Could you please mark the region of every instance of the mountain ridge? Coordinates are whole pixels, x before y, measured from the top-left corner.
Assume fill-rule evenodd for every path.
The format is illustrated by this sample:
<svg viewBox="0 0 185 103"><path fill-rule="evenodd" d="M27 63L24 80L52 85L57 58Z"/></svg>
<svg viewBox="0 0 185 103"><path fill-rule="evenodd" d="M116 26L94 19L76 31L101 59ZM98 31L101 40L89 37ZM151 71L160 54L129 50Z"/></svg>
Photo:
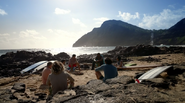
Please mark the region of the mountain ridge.
<svg viewBox="0 0 185 103"><path fill-rule="evenodd" d="M110 20L103 22L101 26L99 28L95 28L90 32L84 35L76 41L73 45L73 47L86 46L118 46L116 45L129 46L133 45L142 44L149 45L151 41L151 33L155 34L153 40L155 45L162 44L170 44L174 45L179 44L185 44L185 18L184 18L168 29L160 30L150 30L144 29L120 20ZM176 35L176 36L173 35L177 34ZM182 39L180 38L183 37Z"/></svg>

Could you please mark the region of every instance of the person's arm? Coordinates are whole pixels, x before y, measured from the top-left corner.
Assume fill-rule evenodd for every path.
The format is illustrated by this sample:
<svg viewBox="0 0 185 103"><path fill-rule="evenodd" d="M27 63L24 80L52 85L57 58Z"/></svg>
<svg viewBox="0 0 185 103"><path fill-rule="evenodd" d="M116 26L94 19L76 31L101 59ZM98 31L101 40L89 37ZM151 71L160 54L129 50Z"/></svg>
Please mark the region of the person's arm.
<svg viewBox="0 0 185 103"><path fill-rule="evenodd" d="M101 66L97 68L96 67L95 71L99 71L103 70L103 67Z"/></svg>
<svg viewBox="0 0 185 103"><path fill-rule="evenodd" d="M96 62L100 62L103 61L103 57L101 55L101 59L97 60L96 58Z"/></svg>
<svg viewBox="0 0 185 103"><path fill-rule="evenodd" d="M51 84L49 78L49 76L48 76L46 84L50 86Z"/></svg>
<svg viewBox="0 0 185 103"><path fill-rule="evenodd" d="M69 86L70 89L74 87L74 79L68 74L67 73L67 77L70 82L70 88Z"/></svg>

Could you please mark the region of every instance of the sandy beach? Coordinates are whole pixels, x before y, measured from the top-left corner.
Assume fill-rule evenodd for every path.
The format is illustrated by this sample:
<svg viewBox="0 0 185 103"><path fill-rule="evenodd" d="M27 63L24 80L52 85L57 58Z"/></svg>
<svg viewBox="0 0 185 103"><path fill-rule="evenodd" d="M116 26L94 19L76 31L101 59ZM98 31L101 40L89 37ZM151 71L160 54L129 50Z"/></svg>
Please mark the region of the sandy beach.
<svg viewBox="0 0 185 103"><path fill-rule="evenodd" d="M25 93L29 94L34 96L35 93L48 93L48 88L47 86L43 86L42 83L41 78L41 74L29 74L31 75L13 77L1 78L0 81L0 89L11 88L12 88L13 84L17 82L20 82L26 84L26 89ZM183 53L180 53L176 54L171 54L153 55L149 57L154 58L158 60L159 61L140 61L140 59L147 58L150 56L142 56L132 57L128 57L131 61L125 63L135 63L138 65L136 66L147 65L162 65L169 64L167 65L174 64L185 64L185 57ZM92 80L96 79L95 73L94 70L83 70L83 67L82 69L83 75L75 75L70 73L70 74L75 80L75 86L84 85L89 81ZM118 76L122 76L124 75L131 76L132 78L134 77L136 73L144 72L153 68L139 68L139 69L121 70L118 71ZM103 75L103 72L102 73Z"/></svg>

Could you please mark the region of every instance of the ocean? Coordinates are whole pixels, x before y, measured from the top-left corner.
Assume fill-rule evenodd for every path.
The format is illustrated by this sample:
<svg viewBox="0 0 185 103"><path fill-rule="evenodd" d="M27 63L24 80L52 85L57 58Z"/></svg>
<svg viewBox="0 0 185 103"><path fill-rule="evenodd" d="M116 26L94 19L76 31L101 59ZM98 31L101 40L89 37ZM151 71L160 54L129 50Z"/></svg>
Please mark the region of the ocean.
<svg viewBox="0 0 185 103"><path fill-rule="evenodd" d="M7 49L3 49L1 50L0 48L0 56L7 53L8 52L15 52L23 50L28 51L32 51L30 52L35 51L33 52L38 51L45 51L46 53L50 53L54 55L59 53L61 52L65 52L71 56L72 54L76 54L78 57L78 55L87 54L102 53L104 53L110 50L112 50L116 47L114 46L110 46L108 47L78 47L62 48L55 48L45 49L41 48L31 49L9 49L5 50Z"/></svg>
<svg viewBox="0 0 185 103"><path fill-rule="evenodd" d="M77 47L61 48L55 48L45 49L41 48L31 49L6 49L8 50L4 49L0 49L0 56L7 53L8 52L14 52L22 50L29 51L45 51L46 53L50 53L54 55L60 53L60 52L64 52L70 55L71 56L73 55L71 54L76 54L78 56L84 54L89 54L100 53L104 53L110 51L108 50L112 50L116 47L114 46L106 46L104 47ZM171 46L174 47L172 46L177 47L175 46L185 47L185 45L166 45L160 44L162 45L155 45L153 46L160 47L169 47ZM124 46L127 47L129 46Z"/></svg>

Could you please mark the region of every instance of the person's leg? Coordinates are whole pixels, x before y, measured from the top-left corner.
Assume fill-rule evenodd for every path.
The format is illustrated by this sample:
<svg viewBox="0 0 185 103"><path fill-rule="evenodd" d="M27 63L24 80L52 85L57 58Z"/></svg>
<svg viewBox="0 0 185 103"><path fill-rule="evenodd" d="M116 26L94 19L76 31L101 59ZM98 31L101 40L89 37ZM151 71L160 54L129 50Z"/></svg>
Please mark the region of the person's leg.
<svg viewBox="0 0 185 103"><path fill-rule="evenodd" d="M69 72L73 72L73 65L72 67L69 63L69 68L70 68Z"/></svg>
<svg viewBox="0 0 185 103"><path fill-rule="evenodd" d="M95 71L95 76L96 74L97 79L103 79L103 74L102 76L101 72L97 71Z"/></svg>
<svg viewBox="0 0 185 103"><path fill-rule="evenodd" d="M76 67L77 65L79 72L81 69L80 68L80 64L78 63L76 63Z"/></svg>
<svg viewBox="0 0 185 103"><path fill-rule="evenodd" d="M95 61L93 61L92 65L92 69L90 70L94 70L95 65Z"/></svg>

